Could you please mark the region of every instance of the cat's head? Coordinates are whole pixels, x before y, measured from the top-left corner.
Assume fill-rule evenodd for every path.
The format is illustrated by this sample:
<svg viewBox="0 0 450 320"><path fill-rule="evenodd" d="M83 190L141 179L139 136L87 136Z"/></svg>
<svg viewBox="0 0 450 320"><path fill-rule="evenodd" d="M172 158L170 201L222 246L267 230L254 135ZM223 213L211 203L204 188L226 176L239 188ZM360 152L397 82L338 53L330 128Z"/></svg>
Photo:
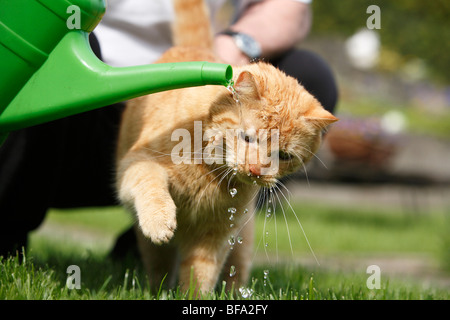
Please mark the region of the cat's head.
<svg viewBox="0 0 450 320"><path fill-rule="evenodd" d="M211 106L208 128L212 131L210 142L212 147L219 145L218 140L223 140L223 151L227 166L233 169L238 179L246 183L268 186L273 185L278 179L303 167L311 158L320 146L322 133L327 126L338 119L323 108L319 102L298 83L296 79L288 76L271 65L264 63L258 63L235 69L236 75L234 87L235 93L224 94Z"/></svg>

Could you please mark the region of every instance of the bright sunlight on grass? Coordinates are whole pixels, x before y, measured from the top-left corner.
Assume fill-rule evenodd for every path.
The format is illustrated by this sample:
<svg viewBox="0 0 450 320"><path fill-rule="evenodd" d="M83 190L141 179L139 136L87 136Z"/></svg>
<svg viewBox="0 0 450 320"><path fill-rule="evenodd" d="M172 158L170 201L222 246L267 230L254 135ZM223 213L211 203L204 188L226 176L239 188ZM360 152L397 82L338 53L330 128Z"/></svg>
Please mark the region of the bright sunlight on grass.
<svg viewBox="0 0 450 320"><path fill-rule="evenodd" d="M320 265L315 262L298 222L293 213L285 208L286 220L279 208L270 218L265 218L264 211L258 214L252 279L244 291L226 292L220 283L215 293L204 295L206 299L312 299L449 299L448 291L443 287L429 285L425 288L419 280L390 277L383 275L381 289L372 291L366 287L367 276L365 267L355 269L335 268L336 261L358 256L424 255L440 264L445 258L441 255L444 251L446 223L440 214L429 214L412 217L399 212L390 212L352 210L309 204L295 204L294 208ZM148 288L145 275L138 260L130 257L122 261L112 260L108 255L117 236L132 224L132 219L119 207L76 210L51 210L42 228L31 235L31 246L22 262L16 257L1 260L0 299L189 299L189 293L180 292L179 288L154 292ZM65 285L68 265L78 265L82 271L80 290L69 290ZM286 222L289 228L290 241L287 233ZM269 271L265 277L263 271Z"/></svg>

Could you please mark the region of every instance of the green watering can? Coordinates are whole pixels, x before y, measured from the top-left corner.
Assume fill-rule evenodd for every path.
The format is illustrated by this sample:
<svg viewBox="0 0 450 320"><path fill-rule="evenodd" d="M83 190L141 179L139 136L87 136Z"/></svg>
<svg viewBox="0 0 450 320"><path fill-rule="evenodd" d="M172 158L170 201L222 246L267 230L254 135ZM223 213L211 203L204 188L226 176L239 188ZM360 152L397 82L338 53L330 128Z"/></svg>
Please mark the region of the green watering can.
<svg viewBox="0 0 450 320"><path fill-rule="evenodd" d="M208 85L227 85L232 77L232 69L230 65L204 62L191 62L156 64L132 67L115 68L104 63L97 58L92 51L88 41L88 35L99 23L105 11L105 0L0 0L0 146L8 132L83 112L147 94L184 87Z"/></svg>

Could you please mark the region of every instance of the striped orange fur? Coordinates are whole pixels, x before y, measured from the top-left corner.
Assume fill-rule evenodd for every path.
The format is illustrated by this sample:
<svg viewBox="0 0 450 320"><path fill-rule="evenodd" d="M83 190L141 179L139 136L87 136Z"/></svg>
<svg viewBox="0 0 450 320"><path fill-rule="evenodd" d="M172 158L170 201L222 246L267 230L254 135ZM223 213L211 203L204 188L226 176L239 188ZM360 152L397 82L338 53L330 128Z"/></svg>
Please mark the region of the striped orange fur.
<svg viewBox="0 0 450 320"><path fill-rule="evenodd" d="M224 277L229 287L233 281L238 286L247 282L250 271L253 242L253 221L255 196L262 186L269 187L274 185L280 178L301 168L313 155L320 143L322 130L337 119L322 108L319 102L294 79L266 63L261 62L234 68L235 89L239 99L238 104L229 90L221 86L209 86L181 89L154 94L129 101L123 115L117 150L117 190L120 201L136 214L136 229L139 247L144 263L155 286L159 285L167 272L171 281L177 279L184 289L188 288L192 270L199 291L213 290L225 267ZM177 19L174 28L175 42L183 47L174 47L166 52L158 62L174 62L199 60L218 62L211 49L211 32L206 14L204 3L199 0L174 0ZM224 163L173 163L173 151L180 143L180 139L173 139L174 132L182 132L192 137L196 136L195 128L200 122L202 126L201 137L209 130L216 134L208 140L200 140L202 149L215 143L229 152L223 156ZM246 152L241 156L227 136L227 130L234 132L244 132L251 136L264 130L278 132L279 143L269 153L280 151L293 156L288 160L279 161L278 171L264 176L253 175L265 168L261 161L265 156L258 151L263 141L232 137L244 146ZM230 250L229 238L243 237L242 244L237 244ZM187 141L185 147L191 150L190 156L193 161L195 141ZM257 162L250 165L249 160L253 153L258 153ZM232 265L238 273L231 277L227 274ZM235 188L238 192L234 197L230 196L230 188ZM231 223L229 208L236 208ZM275 136L271 135L266 139L275 140ZM245 161L238 162L240 155Z"/></svg>

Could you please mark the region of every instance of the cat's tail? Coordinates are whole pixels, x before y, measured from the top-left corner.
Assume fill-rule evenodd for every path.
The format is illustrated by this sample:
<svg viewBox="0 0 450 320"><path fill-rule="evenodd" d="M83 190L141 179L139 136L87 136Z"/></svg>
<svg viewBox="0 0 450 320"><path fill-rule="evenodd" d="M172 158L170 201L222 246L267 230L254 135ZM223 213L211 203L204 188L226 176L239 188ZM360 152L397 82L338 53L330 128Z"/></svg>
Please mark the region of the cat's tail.
<svg viewBox="0 0 450 320"><path fill-rule="evenodd" d="M213 38L212 29L210 21L210 14L207 6L204 0L173 0L175 15L175 21L172 27L174 46L192 46L213 49Z"/></svg>

